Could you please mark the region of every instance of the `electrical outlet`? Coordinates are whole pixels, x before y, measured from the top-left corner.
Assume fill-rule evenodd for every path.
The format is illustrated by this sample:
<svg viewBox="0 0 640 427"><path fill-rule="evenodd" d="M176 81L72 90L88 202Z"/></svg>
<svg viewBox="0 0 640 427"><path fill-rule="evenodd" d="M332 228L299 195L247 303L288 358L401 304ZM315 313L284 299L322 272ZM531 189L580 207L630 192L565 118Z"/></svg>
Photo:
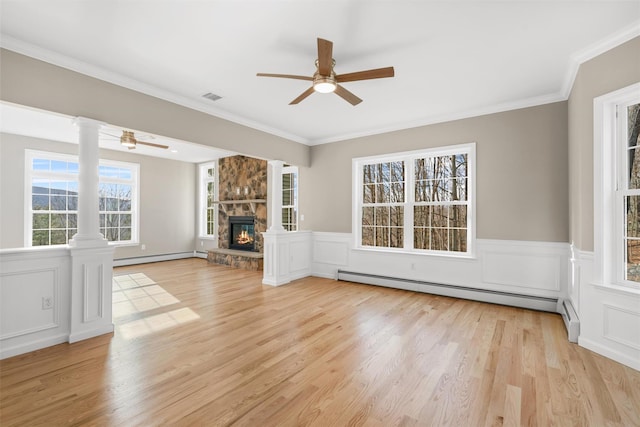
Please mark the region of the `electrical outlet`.
<svg viewBox="0 0 640 427"><path fill-rule="evenodd" d="M201 248L202 247L204 246L204 241L200 241Z"/></svg>
<svg viewBox="0 0 640 427"><path fill-rule="evenodd" d="M146 250L146 245L144 244L141 245L141 250L144 251Z"/></svg>
<svg viewBox="0 0 640 427"><path fill-rule="evenodd" d="M52 309L53 307L53 298L51 297L42 297L42 309L45 310Z"/></svg>

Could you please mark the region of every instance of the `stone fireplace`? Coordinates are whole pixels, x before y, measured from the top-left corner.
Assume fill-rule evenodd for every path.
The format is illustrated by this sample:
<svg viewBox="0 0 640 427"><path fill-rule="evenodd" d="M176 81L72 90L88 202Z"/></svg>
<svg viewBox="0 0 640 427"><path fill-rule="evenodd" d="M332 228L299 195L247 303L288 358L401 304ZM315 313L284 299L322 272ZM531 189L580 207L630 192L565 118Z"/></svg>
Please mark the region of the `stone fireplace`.
<svg viewBox="0 0 640 427"><path fill-rule="evenodd" d="M251 216L229 216L229 249L232 249L248 251L255 251L256 244L255 227L255 217Z"/></svg>
<svg viewBox="0 0 640 427"><path fill-rule="evenodd" d="M209 250L208 256L209 262L252 270L263 270L263 262L264 240L262 234L267 229L267 161L243 156L234 156L220 159L218 163L218 249ZM231 222L238 218L243 218L240 224L234 227Z"/></svg>

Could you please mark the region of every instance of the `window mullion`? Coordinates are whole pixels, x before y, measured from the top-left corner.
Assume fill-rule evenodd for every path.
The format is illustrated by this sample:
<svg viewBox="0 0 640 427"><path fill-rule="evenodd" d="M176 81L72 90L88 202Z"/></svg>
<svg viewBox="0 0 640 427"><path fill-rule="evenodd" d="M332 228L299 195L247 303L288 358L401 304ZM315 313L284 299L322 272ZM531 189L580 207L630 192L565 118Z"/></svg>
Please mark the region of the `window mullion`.
<svg viewBox="0 0 640 427"><path fill-rule="evenodd" d="M415 202L414 177L415 177L414 168L414 162L412 158L408 158L404 160L405 164L405 191L404 214L404 228L403 232L404 240L404 249L412 250L414 245L414 230L413 226L414 220L414 211L413 206Z"/></svg>

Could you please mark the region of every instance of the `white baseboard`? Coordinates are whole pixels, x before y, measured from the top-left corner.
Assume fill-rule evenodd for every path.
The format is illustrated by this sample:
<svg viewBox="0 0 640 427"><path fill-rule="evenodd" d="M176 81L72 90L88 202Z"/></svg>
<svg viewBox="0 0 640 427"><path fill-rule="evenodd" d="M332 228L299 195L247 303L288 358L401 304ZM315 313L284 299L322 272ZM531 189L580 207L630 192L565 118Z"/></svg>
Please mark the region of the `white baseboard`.
<svg viewBox="0 0 640 427"><path fill-rule="evenodd" d="M51 336L17 345L9 347L2 346L0 350L0 360L26 353L67 342L68 340L68 334L58 334L60 335Z"/></svg>
<svg viewBox="0 0 640 427"><path fill-rule="evenodd" d="M581 336L578 340L578 344L583 347L630 367L640 372L640 360L617 351L598 342L585 338Z"/></svg>
<svg viewBox="0 0 640 427"><path fill-rule="evenodd" d="M99 336L101 335L113 333L114 331L114 324L110 324L101 327L75 334L70 334L68 337L68 342L72 343Z"/></svg>
<svg viewBox="0 0 640 427"><path fill-rule="evenodd" d="M197 258L206 259L208 258L208 252L206 251L195 251L193 256Z"/></svg>
<svg viewBox="0 0 640 427"><path fill-rule="evenodd" d="M183 252L167 254L155 255L148 256L117 259L113 262L114 267L133 265L157 262L190 258L195 257L202 258L206 258L206 252L203 257L198 255L200 252L193 251L191 252Z"/></svg>

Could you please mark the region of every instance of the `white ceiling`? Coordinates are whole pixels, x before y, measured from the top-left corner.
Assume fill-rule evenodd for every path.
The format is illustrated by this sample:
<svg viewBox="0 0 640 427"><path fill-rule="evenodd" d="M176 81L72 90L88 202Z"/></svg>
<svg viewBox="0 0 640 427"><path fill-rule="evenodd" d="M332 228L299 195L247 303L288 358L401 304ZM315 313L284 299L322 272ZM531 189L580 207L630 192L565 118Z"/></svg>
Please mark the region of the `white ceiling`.
<svg viewBox="0 0 640 427"><path fill-rule="evenodd" d="M278 1L211 0L207 1L79 0L1 0L1 46L181 104L310 145L485 113L566 99L579 62L640 33L640 1L452 1L316 0ZM308 87L308 81L256 77L257 72L313 75L317 36L333 41L336 74L394 65L396 77L343 84L364 101L355 108L334 94L314 94L295 107L287 104ZM224 97L214 103L201 97L208 91Z"/></svg>

